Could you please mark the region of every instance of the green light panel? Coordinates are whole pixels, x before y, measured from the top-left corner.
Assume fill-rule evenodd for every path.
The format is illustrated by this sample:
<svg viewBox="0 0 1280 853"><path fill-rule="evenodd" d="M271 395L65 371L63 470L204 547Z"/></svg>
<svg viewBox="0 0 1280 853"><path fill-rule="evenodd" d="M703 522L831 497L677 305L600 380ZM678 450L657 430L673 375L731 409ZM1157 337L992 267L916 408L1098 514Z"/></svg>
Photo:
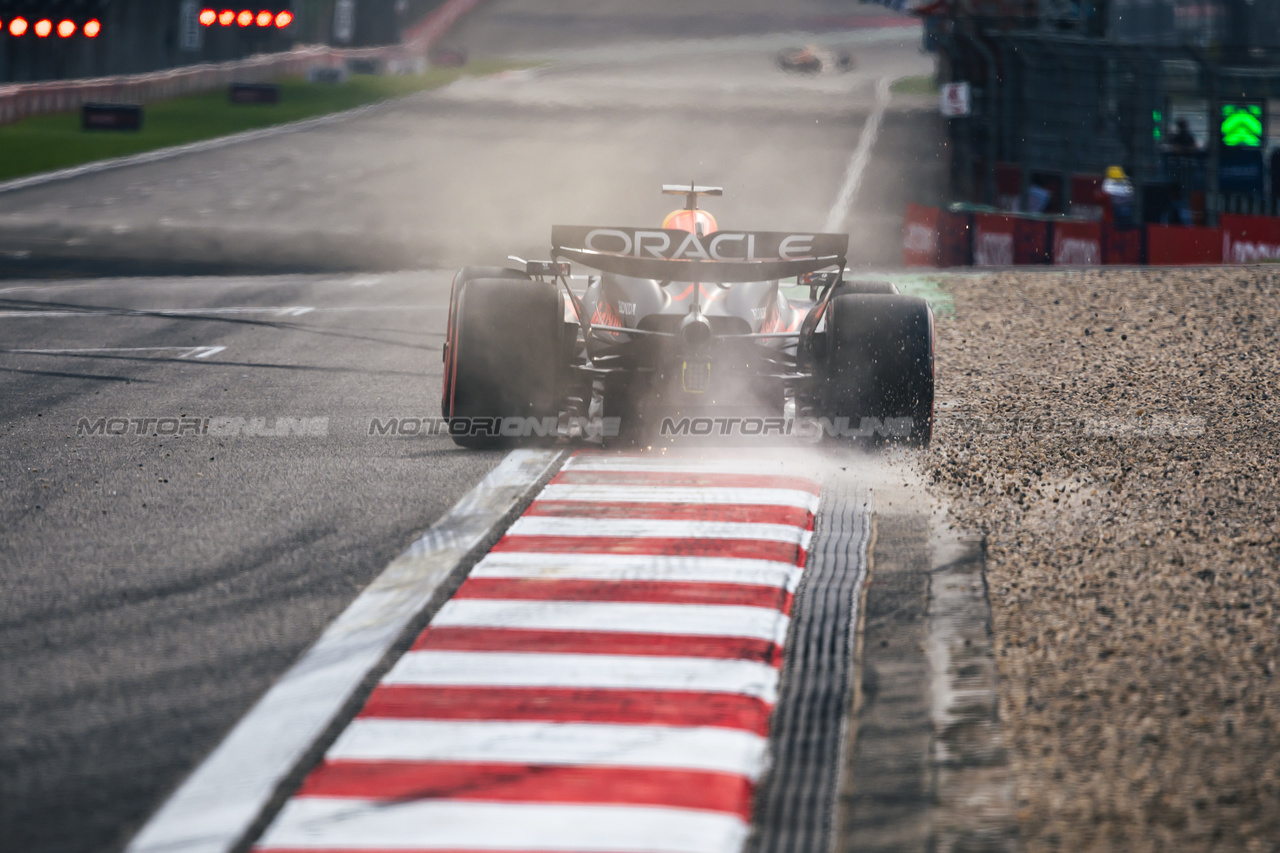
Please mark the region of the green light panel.
<svg viewBox="0 0 1280 853"><path fill-rule="evenodd" d="M1223 145L1229 147L1261 147L1263 134L1262 109L1261 104L1222 104L1221 132Z"/></svg>

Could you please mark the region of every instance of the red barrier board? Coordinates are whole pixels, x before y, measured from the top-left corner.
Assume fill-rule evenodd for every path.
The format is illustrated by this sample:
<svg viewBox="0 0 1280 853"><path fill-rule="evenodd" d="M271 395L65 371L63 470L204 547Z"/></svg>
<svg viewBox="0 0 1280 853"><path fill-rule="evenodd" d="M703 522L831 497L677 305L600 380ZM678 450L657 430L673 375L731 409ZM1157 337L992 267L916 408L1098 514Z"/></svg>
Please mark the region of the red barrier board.
<svg viewBox="0 0 1280 853"><path fill-rule="evenodd" d="M905 266L910 267L926 266L933 267L938 265L939 247L939 209L908 203L903 224L903 261Z"/></svg>
<svg viewBox="0 0 1280 853"><path fill-rule="evenodd" d="M1223 232L1223 263L1255 263L1266 260L1280 260L1280 217L1231 214L1220 214L1220 226Z"/></svg>
<svg viewBox="0 0 1280 853"><path fill-rule="evenodd" d="M1014 234L1014 263L1022 265L1044 264L1048 262L1049 250L1048 240L1049 234L1049 223L1042 219L1018 218L1015 223Z"/></svg>
<svg viewBox="0 0 1280 853"><path fill-rule="evenodd" d="M1059 221L1054 223L1053 234L1053 265L1078 266L1099 265L1102 261L1102 226L1101 222L1085 221Z"/></svg>
<svg viewBox="0 0 1280 853"><path fill-rule="evenodd" d="M970 234L971 226L970 214L941 211L938 218L938 266L943 267L954 267L971 265L972 260Z"/></svg>
<svg viewBox="0 0 1280 853"><path fill-rule="evenodd" d="M1223 228L1147 225L1147 264L1152 265L1190 265L1221 264L1223 259Z"/></svg>
<svg viewBox="0 0 1280 853"><path fill-rule="evenodd" d="M1017 216L994 214L973 214L973 265L978 266L1008 266L1013 264L1015 259L1015 235Z"/></svg>
<svg viewBox="0 0 1280 853"><path fill-rule="evenodd" d="M1140 265L1142 261L1142 230L1137 228L1121 229L1108 225L1103 228L1103 263L1118 265Z"/></svg>
<svg viewBox="0 0 1280 853"><path fill-rule="evenodd" d="M1102 189L1104 177L1097 175L1072 175L1070 183L1069 212L1073 216L1089 219L1098 219L1109 218L1109 201Z"/></svg>
<svg viewBox="0 0 1280 853"><path fill-rule="evenodd" d="M997 162L995 165L994 178L996 196L995 205L1006 210L1014 210L1017 206L1021 196L1021 185L1022 175L1021 166L1017 164Z"/></svg>

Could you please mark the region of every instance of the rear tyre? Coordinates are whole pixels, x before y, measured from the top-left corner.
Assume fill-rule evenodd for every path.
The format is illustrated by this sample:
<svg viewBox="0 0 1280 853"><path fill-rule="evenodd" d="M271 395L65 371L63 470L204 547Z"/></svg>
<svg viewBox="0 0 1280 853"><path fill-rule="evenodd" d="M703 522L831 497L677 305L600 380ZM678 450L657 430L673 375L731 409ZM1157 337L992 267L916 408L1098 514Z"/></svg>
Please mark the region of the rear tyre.
<svg viewBox="0 0 1280 853"><path fill-rule="evenodd" d="M933 317L925 299L894 294L844 294L831 299L827 320L823 406L832 417L847 417L853 429L878 429L879 435L919 447L927 447L932 433L934 384Z"/></svg>
<svg viewBox="0 0 1280 853"><path fill-rule="evenodd" d="M842 282L836 285L832 298L847 294L898 294L899 292L895 285L890 282L884 281L855 280Z"/></svg>
<svg viewBox="0 0 1280 853"><path fill-rule="evenodd" d="M462 268L456 273L452 283L446 339L443 349L443 376L441 404L442 415L448 417L450 413L453 377L451 348L455 330L458 295L461 289L467 282L477 279L507 279L523 281L531 281L530 277L521 271L495 266L468 266Z"/></svg>
<svg viewBox="0 0 1280 853"><path fill-rule="evenodd" d="M510 447L542 437L553 440L561 401L561 350L562 311L555 286L518 277L465 279L455 290L451 324L446 345L444 416L449 419L451 436L457 445L472 448ZM528 419L535 420L535 428L521 431L511 426L529 425Z"/></svg>

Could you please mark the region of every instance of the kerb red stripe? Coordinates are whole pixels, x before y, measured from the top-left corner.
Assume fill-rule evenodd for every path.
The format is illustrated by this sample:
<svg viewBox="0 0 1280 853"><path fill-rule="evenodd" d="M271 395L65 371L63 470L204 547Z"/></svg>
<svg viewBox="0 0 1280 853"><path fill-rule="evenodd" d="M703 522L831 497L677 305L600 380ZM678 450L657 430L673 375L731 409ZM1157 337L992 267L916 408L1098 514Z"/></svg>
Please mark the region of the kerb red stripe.
<svg viewBox="0 0 1280 853"><path fill-rule="evenodd" d="M553 484L642 486L690 487L707 488L766 488L800 490L816 495L820 494L820 484L808 478L782 475L665 472L639 471L603 471L570 469L562 471L549 482Z"/></svg>
<svg viewBox="0 0 1280 853"><path fill-rule="evenodd" d="M728 812L749 818L752 784L744 777L724 773L627 767L603 767L435 762L325 762L309 775L296 795L302 797L351 797L382 800L438 799L536 803L646 805Z"/></svg>
<svg viewBox="0 0 1280 853"><path fill-rule="evenodd" d="M358 848L312 847L303 848L267 847L255 846L250 849L256 853L483 853L475 848L466 849L452 848L447 849L436 847L427 848L407 847L385 848L362 847ZM616 853L616 851L593 851L580 849L570 850L553 850L545 848L531 849L504 848L500 851L493 851L493 853Z"/></svg>
<svg viewBox="0 0 1280 853"><path fill-rule="evenodd" d="M813 526L813 517L806 508L776 505L663 504L657 503L639 503L543 500L532 503L523 515L594 518L617 518L663 520L686 520L789 525L811 530Z"/></svg>
<svg viewBox="0 0 1280 853"><path fill-rule="evenodd" d="M771 607L789 613L792 595L783 588L771 586L738 584L731 583L521 578L469 578L454 594L453 599L492 599L515 600L638 602L653 603L729 605Z"/></svg>
<svg viewBox="0 0 1280 853"><path fill-rule="evenodd" d="M428 627L415 641L413 650L591 654L710 658L754 661L780 666L782 653L779 643L753 638L652 634L633 632L610 632L462 627Z"/></svg>
<svg viewBox="0 0 1280 853"><path fill-rule="evenodd" d="M270 847L266 848L256 846L250 849L256 853L489 853L489 851L480 851L475 848L464 849L456 848L443 849L438 847L424 848L413 847L379 848L366 847L354 848L317 847L299 848ZM569 850L565 849L555 850L541 847L535 850L522 848L504 848L500 851L492 851L492 853L616 853L616 847L613 851L601 850L596 851L580 849Z"/></svg>
<svg viewBox="0 0 1280 853"><path fill-rule="evenodd" d="M624 725L697 726L738 729L766 735L771 706L760 699L739 694L686 691L620 690L560 688L453 687L406 685L379 685L357 717L361 718L603 723Z"/></svg>
<svg viewBox="0 0 1280 853"><path fill-rule="evenodd" d="M650 537L535 536L509 535L504 537L492 548L494 552L632 554L637 555L670 556L713 557L771 560L799 566L804 566L805 551L794 544L771 540Z"/></svg>

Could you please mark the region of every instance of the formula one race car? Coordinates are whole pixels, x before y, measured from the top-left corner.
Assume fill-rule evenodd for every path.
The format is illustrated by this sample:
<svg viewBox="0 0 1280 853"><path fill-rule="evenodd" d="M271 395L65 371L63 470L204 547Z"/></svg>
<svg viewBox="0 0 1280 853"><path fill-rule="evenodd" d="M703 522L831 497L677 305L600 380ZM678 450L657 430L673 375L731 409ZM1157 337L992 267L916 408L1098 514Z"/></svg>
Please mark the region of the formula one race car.
<svg viewBox="0 0 1280 853"><path fill-rule="evenodd" d="M722 196L719 187L664 186L664 192L686 196L686 207L670 214L659 228L553 226L550 261L518 261L522 268L466 267L453 280L444 355L442 412L454 442L467 447L506 447L537 439L581 436L577 425L604 422L604 441L646 441L658 420L721 413L768 413L774 423L817 422L826 435L879 437L924 447L931 437L934 391L933 316L925 300L900 294L891 283L844 280L848 235L720 230L711 214L698 208L699 196ZM571 276L571 263L593 270L588 276Z"/></svg>
<svg viewBox="0 0 1280 853"><path fill-rule="evenodd" d="M827 70L836 70L844 72L853 70L855 64L852 55L847 51L833 52L814 45L808 45L803 47L782 49L777 56L777 64L782 70L787 71L814 74Z"/></svg>

